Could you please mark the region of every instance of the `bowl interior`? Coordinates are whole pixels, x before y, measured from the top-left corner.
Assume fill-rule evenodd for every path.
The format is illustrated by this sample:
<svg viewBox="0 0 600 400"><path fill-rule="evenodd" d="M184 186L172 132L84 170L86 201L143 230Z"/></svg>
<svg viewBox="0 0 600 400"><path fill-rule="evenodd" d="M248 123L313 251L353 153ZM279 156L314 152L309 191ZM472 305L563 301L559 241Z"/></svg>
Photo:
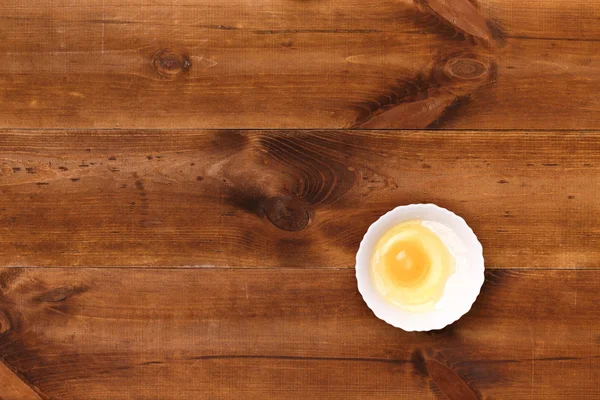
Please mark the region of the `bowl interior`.
<svg viewBox="0 0 600 400"><path fill-rule="evenodd" d="M452 323L468 312L478 295L484 280L484 262L481 245L473 231L462 218L448 210L432 204L414 204L395 208L381 217L369 227L360 245L356 258L356 274L359 291L367 304L377 317L394 326L409 331L422 331L440 329ZM450 306L424 313L413 313L400 309L389 303L376 291L370 272L370 261L376 244L381 235L398 223L412 219L418 219L435 221L443 224L452 229L462 241L468 250L468 269L461 277L460 295L454 296Z"/></svg>

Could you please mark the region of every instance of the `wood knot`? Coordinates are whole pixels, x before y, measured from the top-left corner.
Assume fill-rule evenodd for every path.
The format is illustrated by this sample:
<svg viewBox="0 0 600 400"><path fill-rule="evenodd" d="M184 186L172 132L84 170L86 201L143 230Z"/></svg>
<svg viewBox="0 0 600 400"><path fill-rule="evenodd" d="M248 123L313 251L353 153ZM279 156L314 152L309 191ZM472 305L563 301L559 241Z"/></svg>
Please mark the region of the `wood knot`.
<svg viewBox="0 0 600 400"><path fill-rule="evenodd" d="M481 87L485 84L495 82L497 77L497 67L492 57L488 54L480 54L473 52L458 51L453 53L447 54L435 60L432 71L431 80L440 85L446 91L456 96L470 96Z"/></svg>
<svg viewBox="0 0 600 400"><path fill-rule="evenodd" d="M191 62L187 56L168 49L157 51L153 57L152 65L159 75L164 78L174 78L181 73L191 68Z"/></svg>
<svg viewBox="0 0 600 400"><path fill-rule="evenodd" d="M300 202L289 196L277 196L265 200L263 204L263 209L267 217L274 225L280 229L288 231L299 231L303 229L308 225L309 219L309 215L306 209Z"/></svg>
<svg viewBox="0 0 600 400"><path fill-rule="evenodd" d="M448 75L461 79L475 79L480 77L485 74L488 70L488 66L482 62L478 60L463 58L456 58L458 59L453 59L448 62L445 67L445 70Z"/></svg>
<svg viewBox="0 0 600 400"><path fill-rule="evenodd" d="M73 287L61 287L42 294L33 299L37 302L49 302L54 303L63 301L75 295L80 294L86 292L89 288L85 286L77 286Z"/></svg>
<svg viewBox="0 0 600 400"><path fill-rule="evenodd" d="M426 363L426 369L433 382L441 392L445 394L449 400L479 400L480 398L478 394L455 372L450 368L435 360L428 360Z"/></svg>

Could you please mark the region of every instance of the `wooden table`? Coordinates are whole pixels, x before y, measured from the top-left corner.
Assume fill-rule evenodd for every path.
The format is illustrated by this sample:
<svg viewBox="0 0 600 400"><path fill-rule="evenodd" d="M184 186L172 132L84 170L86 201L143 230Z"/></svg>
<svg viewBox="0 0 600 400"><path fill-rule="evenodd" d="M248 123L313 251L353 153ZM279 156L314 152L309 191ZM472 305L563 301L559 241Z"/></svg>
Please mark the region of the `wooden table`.
<svg viewBox="0 0 600 400"><path fill-rule="evenodd" d="M600 23L600 5L597 1L445 0L55 0L4 0L0 5L0 399L600 399ZM407 333L379 321L361 300L354 277L354 257L365 230L379 216L397 205L430 201L464 216L484 245L486 281L474 308L456 323L438 332Z"/></svg>

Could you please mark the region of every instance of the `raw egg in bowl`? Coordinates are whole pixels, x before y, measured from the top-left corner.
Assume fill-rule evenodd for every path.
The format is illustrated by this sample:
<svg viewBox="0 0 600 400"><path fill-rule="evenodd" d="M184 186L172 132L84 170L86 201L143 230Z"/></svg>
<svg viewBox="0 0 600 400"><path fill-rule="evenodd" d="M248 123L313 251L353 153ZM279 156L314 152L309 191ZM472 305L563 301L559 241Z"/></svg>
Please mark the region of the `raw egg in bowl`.
<svg viewBox="0 0 600 400"><path fill-rule="evenodd" d="M470 310L479 293L484 280L484 263L482 247L473 231L462 218L448 210L432 204L414 204L396 208L381 217L369 227L360 245L356 258L356 274L359 291L367 304L377 317L394 326L409 331L423 331L440 329L454 322Z"/></svg>

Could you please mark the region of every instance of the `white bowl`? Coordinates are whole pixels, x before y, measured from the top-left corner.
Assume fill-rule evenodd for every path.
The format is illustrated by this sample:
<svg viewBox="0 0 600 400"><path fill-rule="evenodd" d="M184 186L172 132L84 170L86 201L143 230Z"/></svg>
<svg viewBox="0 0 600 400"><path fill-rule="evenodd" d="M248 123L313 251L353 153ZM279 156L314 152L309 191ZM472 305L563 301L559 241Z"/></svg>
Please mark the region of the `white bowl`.
<svg viewBox="0 0 600 400"><path fill-rule="evenodd" d="M356 276L358 284L358 289L366 303L376 316L391 325L407 331L426 331L440 329L454 322L468 312L479 294L484 281L484 261L482 247L476 236L465 220L448 210L433 204L413 204L395 208L381 217L370 226L361 242L356 258ZM401 222L413 219L418 219L438 222L452 229L465 246L468 266L458 279L458 291L451 293L451 301L445 303L443 308L421 313L416 313L403 310L386 301L377 291L371 277L371 258L378 240L386 231Z"/></svg>

